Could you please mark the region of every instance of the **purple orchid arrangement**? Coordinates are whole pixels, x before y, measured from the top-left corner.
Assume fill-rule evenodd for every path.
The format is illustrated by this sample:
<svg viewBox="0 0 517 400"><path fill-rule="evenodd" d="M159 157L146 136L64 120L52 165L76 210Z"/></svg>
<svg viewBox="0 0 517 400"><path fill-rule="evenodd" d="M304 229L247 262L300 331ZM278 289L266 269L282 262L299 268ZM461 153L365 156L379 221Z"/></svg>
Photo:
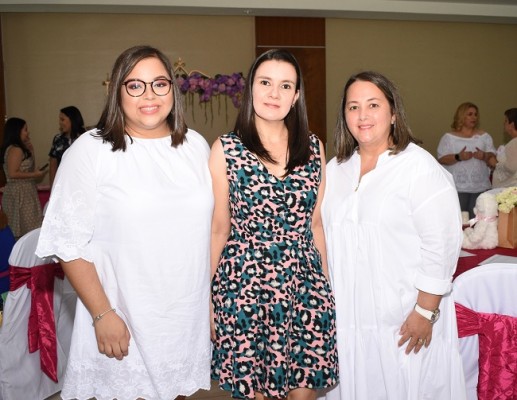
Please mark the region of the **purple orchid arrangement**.
<svg viewBox="0 0 517 400"><path fill-rule="evenodd" d="M214 96L225 95L229 97L236 108L240 107L242 94L245 86L245 79L242 73L234 73L230 75L224 75L218 74L211 78L196 72L188 75L184 74L176 75L176 83L183 94L199 94L199 103L209 103Z"/></svg>

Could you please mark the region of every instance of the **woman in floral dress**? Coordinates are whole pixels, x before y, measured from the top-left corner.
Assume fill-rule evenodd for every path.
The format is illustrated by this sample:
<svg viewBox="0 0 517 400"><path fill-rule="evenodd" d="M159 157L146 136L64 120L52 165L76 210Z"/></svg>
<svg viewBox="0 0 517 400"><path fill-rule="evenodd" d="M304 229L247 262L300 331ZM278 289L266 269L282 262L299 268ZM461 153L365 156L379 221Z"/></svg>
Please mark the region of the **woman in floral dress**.
<svg viewBox="0 0 517 400"><path fill-rule="evenodd" d="M322 144L317 137L309 133L301 72L296 59L285 50L270 50L257 58L251 68L234 131L219 138L213 145L210 162L215 198L215 207L212 225L212 293L213 315L212 336L214 343L212 366L212 378L219 381L220 388L231 392L232 397L246 399L280 398L299 399L316 399L316 389L332 386L337 380L337 356L335 343L334 300L327 277L326 254L320 214L320 206L324 189L324 169L325 161Z"/></svg>

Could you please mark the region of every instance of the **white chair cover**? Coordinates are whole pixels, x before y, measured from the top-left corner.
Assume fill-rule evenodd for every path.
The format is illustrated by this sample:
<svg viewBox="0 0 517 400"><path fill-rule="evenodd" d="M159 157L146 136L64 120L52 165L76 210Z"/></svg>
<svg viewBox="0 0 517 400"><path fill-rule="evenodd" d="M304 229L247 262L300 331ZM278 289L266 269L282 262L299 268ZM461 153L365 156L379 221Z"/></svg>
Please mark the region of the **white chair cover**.
<svg viewBox="0 0 517 400"><path fill-rule="evenodd" d="M517 317L517 264L498 264L494 263L476 267L458 276L453 284L453 290L455 301L460 304L477 312L502 314ZM459 339L460 352L462 357L468 400L478 400L477 392L479 343L477 334Z"/></svg>
<svg viewBox="0 0 517 400"><path fill-rule="evenodd" d="M28 345L28 322L31 305L31 294L26 285L9 292L4 307L4 317L3 324L0 330L0 400L42 400L61 390L63 377L66 366L69 350L77 297L75 292L66 279L55 279L54 286L54 311L56 327L58 364L57 368L58 382L56 383L43 373L40 367L40 351L29 354ZM51 258L39 258L34 254L38 240L40 229L39 228L28 233L17 241L9 258L9 265L29 268L54 262Z"/></svg>

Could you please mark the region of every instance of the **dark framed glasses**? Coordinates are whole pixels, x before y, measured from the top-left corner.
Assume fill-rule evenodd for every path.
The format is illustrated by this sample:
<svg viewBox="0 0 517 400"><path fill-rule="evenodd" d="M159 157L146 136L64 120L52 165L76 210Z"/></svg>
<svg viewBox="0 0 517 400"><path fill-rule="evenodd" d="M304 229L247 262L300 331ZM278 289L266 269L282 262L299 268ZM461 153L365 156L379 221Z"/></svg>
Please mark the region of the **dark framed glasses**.
<svg viewBox="0 0 517 400"><path fill-rule="evenodd" d="M147 85L150 85L153 92L158 96L164 96L168 94L171 90L172 84L172 80L164 78L160 78L150 82L145 82L141 80L137 79L126 80L123 84L125 87L127 94L133 97L140 97L145 93Z"/></svg>

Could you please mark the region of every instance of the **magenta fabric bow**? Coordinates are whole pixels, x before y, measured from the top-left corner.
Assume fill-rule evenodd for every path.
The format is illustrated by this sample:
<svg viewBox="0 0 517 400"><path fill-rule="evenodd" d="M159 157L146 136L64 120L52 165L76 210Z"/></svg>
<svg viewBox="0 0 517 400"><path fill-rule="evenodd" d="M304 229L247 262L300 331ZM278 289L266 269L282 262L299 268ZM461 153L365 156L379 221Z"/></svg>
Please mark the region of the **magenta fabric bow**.
<svg viewBox="0 0 517 400"><path fill-rule="evenodd" d="M28 324L28 343L29 353L33 353L40 349L40 365L43 372L56 383L58 382L57 373L57 344L53 297L54 293L54 280L56 277L60 279L64 279L64 272L58 263L51 263L28 268L13 266L9 266L10 276L10 291L13 291L26 284L31 293L31 307Z"/></svg>
<svg viewBox="0 0 517 400"><path fill-rule="evenodd" d="M479 400L512 399L517 399L517 318L506 315L476 312L459 304L455 303L459 338L477 334L479 338L479 370L477 391Z"/></svg>

